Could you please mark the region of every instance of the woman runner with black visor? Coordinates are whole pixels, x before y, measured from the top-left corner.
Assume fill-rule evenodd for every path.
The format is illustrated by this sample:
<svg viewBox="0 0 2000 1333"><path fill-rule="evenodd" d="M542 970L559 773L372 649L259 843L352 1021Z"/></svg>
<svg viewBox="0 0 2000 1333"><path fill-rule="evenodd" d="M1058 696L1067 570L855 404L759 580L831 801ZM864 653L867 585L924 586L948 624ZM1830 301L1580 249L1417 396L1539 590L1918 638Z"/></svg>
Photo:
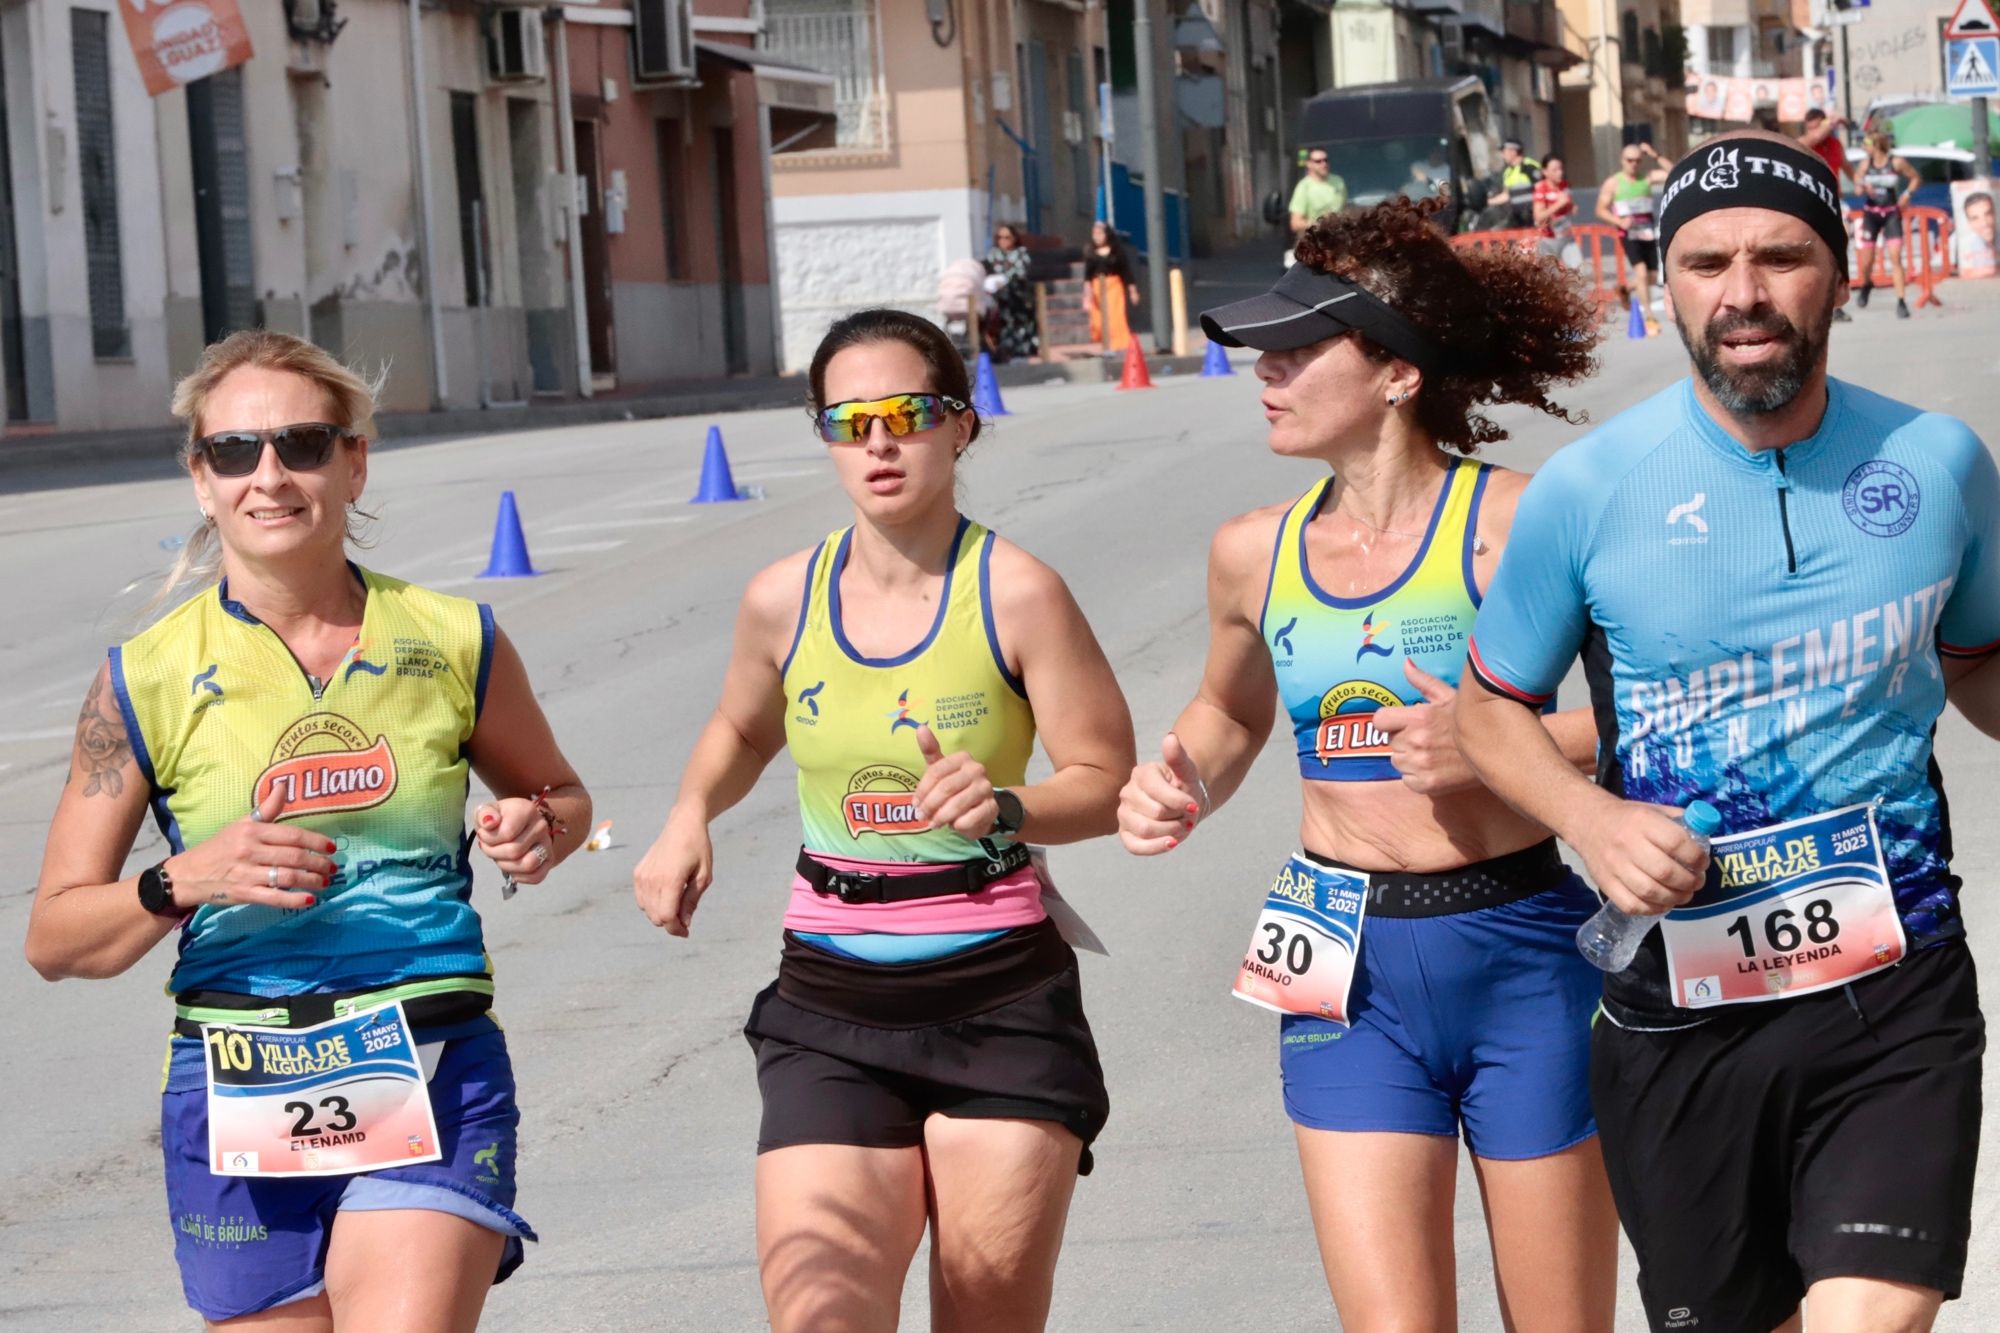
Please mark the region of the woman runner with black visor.
<svg viewBox="0 0 2000 1333"><path fill-rule="evenodd" d="M961 456L980 434L964 363L941 330L914 314L870 309L834 323L808 372L817 427L855 511L853 524L757 573L744 595L720 705L696 744L663 831L634 874L639 903L653 923L684 937L713 873L709 823L744 797L771 759L788 747L796 761L804 841L791 887L778 980L756 998L747 1027L764 1103L756 1178L759 1261L768 1313L777 1331L894 1329L906 1270L929 1223L934 1329L1041 1328L1070 1199L1109 1108L1073 953L1043 907L1049 884L1027 844L1075 842L1114 830L1117 786L1134 757L1130 717L1103 653L1063 581L1048 567L959 513L954 497ZM1053 773L1030 785L1024 771L1039 732Z"/></svg>
<svg viewBox="0 0 2000 1333"><path fill-rule="evenodd" d="M1303 795L1300 851L1285 862L1259 916L1250 882L1239 884L1233 914L1249 937L1235 991L1280 1014L1278 1060L1323 1261L1341 1321L1348 1330L1456 1328L1453 1203L1460 1133L1470 1148L1487 1209L1502 1313L1510 1329L1610 1329L1616 1289L1616 1225L1586 1091L1589 1024L1599 986L1573 939L1597 900L1564 866L1546 830L1514 813L1477 782L1451 738L1455 690L1474 613L1501 554L1525 477L1466 456L1506 436L1481 409L1516 402L1570 421L1546 393L1591 371L1596 316L1557 261L1514 249L1459 254L1431 222L1442 202L1399 199L1322 218L1300 237L1296 264L1271 292L1203 315L1211 340L1256 348L1271 451L1312 463L1319 475L1299 498L1230 519L1216 534L1209 559L1209 652L1200 687L1151 762L1136 767L1121 799L1124 844L1140 856L1172 850L1241 786L1281 707L1294 733ZM1593 757L1592 719L1582 710L1545 717L1553 741L1580 767Z"/></svg>

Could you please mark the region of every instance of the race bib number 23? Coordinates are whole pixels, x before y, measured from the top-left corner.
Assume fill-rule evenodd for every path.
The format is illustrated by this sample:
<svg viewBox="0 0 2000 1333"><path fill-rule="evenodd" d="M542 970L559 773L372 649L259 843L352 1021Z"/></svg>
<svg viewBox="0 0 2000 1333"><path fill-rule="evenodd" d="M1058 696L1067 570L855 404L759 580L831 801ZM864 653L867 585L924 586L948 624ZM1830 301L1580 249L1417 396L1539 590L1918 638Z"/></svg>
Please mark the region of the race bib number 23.
<svg viewBox="0 0 2000 1333"><path fill-rule="evenodd" d="M399 1002L301 1030L204 1026L211 1172L231 1176L326 1176L440 1160L442 1156L424 1069Z"/></svg>
<svg viewBox="0 0 2000 1333"><path fill-rule="evenodd" d="M1368 877L1361 874L1331 869L1295 854L1280 872L1260 913L1232 990L1239 998L1281 1013L1309 1015L1344 1024L1349 1023L1349 995L1358 955L1367 900Z"/></svg>
<svg viewBox="0 0 2000 1333"><path fill-rule="evenodd" d="M1897 963L1908 949L1870 805L1857 806L1714 840L1711 851L1718 875L1685 905L1662 918L1661 927L1675 1004L1688 1009L1791 998L1838 986Z"/></svg>

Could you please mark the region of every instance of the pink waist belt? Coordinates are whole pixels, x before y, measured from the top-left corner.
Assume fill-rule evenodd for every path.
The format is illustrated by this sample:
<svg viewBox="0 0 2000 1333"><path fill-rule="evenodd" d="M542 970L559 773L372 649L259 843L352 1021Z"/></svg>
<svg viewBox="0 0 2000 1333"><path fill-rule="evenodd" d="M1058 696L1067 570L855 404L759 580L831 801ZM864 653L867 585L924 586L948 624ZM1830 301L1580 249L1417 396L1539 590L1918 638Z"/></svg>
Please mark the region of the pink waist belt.
<svg viewBox="0 0 2000 1333"><path fill-rule="evenodd" d="M869 861L802 851L783 925L788 929L813 933L873 933L906 934L961 933L1033 925L1044 919L1040 879L1024 844L1006 849L999 860L951 864Z"/></svg>

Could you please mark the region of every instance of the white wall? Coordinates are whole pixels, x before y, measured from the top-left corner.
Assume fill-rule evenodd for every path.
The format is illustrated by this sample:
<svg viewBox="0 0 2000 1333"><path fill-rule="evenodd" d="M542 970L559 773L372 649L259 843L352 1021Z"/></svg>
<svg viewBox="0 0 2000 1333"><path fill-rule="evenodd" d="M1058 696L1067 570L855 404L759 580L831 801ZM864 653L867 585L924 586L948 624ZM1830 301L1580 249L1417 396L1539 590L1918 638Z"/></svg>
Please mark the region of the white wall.
<svg viewBox="0 0 2000 1333"><path fill-rule="evenodd" d="M853 310L876 305L904 308L937 318L937 285L946 265L958 259L984 257L986 197L983 191L944 189L783 197L774 200L779 299L783 317L783 369L803 371L830 321ZM1020 202L1002 197L996 205L1003 216L1018 216Z"/></svg>
<svg viewBox="0 0 2000 1333"><path fill-rule="evenodd" d="M40 229L44 283L29 280L31 253L22 253L24 315L46 315L54 372L56 420L68 430L111 428L165 419L170 384L162 310L166 289L159 167L153 105L127 45L121 18L108 0L78 0L73 4L42 4L29 17L28 34L34 93L43 112L35 165L42 187L41 198L16 197L16 215L25 222L38 202L42 209L23 233ZM83 218L70 9L97 9L108 16L115 177L125 318L131 333L130 357L100 361L94 356Z"/></svg>
<svg viewBox="0 0 2000 1333"><path fill-rule="evenodd" d="M1937 33L1939 18L1948 17L1955 5L1948 0L1874 0L1847 33L1848 70L1838 70L1842 43L1837 36L1832 44L1836 63L1835 102L1843 92L1842 74L1851 85L1854 117L1858 122L1870 101L1878 96L1913 94L1943 98L1942 50Z"/></svg>

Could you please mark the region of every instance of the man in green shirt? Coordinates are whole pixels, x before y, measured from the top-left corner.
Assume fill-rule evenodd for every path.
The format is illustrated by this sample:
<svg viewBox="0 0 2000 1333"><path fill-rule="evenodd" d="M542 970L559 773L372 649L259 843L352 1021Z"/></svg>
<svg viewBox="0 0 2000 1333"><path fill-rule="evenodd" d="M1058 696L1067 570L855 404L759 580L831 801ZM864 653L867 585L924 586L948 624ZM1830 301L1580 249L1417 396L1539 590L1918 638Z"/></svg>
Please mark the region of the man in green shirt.
<svg viewBox="0 0 2000 1333"><path fill-rule="evenodd" d="M1347 200L1347 189L1343 179L1330 173L1328 155L1324 149L1311 149L1307 156L1307 174L1298 182L1290 201L1290 229L1293 234L1301 233L1324 214L1341 211Z"/></svg>

